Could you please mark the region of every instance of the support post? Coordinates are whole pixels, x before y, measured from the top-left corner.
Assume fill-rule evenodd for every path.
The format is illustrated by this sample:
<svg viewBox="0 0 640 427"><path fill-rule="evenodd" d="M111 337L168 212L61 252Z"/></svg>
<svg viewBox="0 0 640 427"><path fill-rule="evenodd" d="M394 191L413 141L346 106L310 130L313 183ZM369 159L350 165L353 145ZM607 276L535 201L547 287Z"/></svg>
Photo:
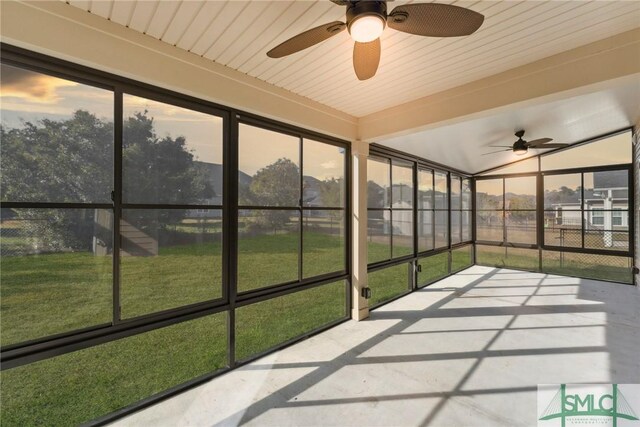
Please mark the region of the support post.
<svg viewBox="0 0 640 427"><path fill-rule="evenodd" d="M352 219L352 263L352 319L359 321L369 317L369 307L368 300L362 296L362 289L367 287L368 282L367 277L367 162L369 151L368 143L361 141L354 141L352 145L351 153L352 157Z"/></svg>
<svg viewBox="0 0 640 427"><path fill-rule="evenodd" d="M640 268L640 119L639 117L634 127L633 154L633 160L632 160L634 167L632 167L633 175L633 181L634 185L630 189L630 194L632 194L635 206L633 218L629 217L630 233L630 237L634 242L634 260L633 264L635 268ZM640 271L636 270L634 283L640 290Z"/></svg>

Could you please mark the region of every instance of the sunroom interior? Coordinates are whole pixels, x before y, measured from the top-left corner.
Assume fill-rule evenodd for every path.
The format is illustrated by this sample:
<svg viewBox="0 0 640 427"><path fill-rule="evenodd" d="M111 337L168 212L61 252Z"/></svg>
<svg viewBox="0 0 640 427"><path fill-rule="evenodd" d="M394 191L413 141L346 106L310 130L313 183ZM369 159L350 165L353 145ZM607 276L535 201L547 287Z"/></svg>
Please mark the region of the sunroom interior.
<svg viewBox="0 0 640 427"><path fill-rule="evenodd" d="M591 383L640 384L640 291L640 2L448 2L485 15L482 27L469 37L423 38L385 31L381 37L383 52L376 76L359 81L350 64L353 41L345 34L277 61L265 53L292 35L344 16L344 7L330 1L7 1L0 2L1 219L0 246L0 414L2 425L533 425L546 415L539 409L540 384Z"/></svg>

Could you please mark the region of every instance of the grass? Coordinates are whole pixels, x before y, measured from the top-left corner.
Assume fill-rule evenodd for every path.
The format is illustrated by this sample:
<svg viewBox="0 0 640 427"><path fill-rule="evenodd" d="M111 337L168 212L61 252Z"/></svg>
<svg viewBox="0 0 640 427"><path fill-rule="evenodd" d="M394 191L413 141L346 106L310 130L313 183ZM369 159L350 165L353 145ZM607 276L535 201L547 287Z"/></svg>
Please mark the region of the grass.
<svg viewBox="0 0 640 427"><path fill-rule="evenodd" d="M116 410L171 387L226 366L226 319L224 314L217 314L97 346L1 372L2 415L0 419L3 426L62 426L77 425Z"/></svg>
<svg viewBox="0 0 640 427"><path fill-rule="evenodd" d="M346 304L345 281L339 281L334 283L313 288L292 294L236 309L236 358L241 360L262 352L298 336L346 316Z"/></svg>
<svg viewBox="0 0 640 427"><path fill-rule="evenodd" d="M255 237L239 238L238 265L238 291L242 292L280 283L298 280L298 255L299 237L298 233L291 232L278 234L265 234ZM344 239L338 236L317 232L305 232L303 238L303 277L309 277L325 273L345 270Z"/></svg>
<svg viewBox="0 0 640 427"><path fill-rule="evenodd" d="M473 263L473 247L470 245L455 249L451 251L451 271L455 272L471 266Z"/></svg>
<svg viewBox="0 0 640 427"><path fill-rule="evenodd" d="M371 290L372 296L369 302L371 306L385 302L405 292L409 292L409 265L407 262L397 265L368 273L368 285Z"/></svg>
<svg viewBox="0 0 640 427"><path fill-rule="evenodd" d="M179 324L1 372L2 424L12 426L79 424L116 410L173 386L227 366L226 317L224 313ZM111 320L111 258L82 253L60 253L2 258L3 284L2 290L3 344ZM122 257L122 292L123 314L127 317L212 298L220 288L220 245L216 243L161 247L157 256L143 257ZM344 282L337 282L236 309L236 353L238 359L245 359L345 316L346 293ZM239 280L256 286L284 276L292 265L297 277L297 233L280 233L241 238L239 261ZM333 235L309 231L305 236L305 275L338 270L345 263L341 239ZM408 290L408 263L370 273L369 281L373 294L372 305L388 300ZM446 253L421 260L424 274L434 276L446 275ZM462 266L470 260L467 250L452 253L452 266ZM383 245L373 250L384 251Z"/></svg>
<svg viewBox="0 0 640 427"><path fill-rule="evenodd" d="M605 245L604 234L602 231L594 230L585 230L585 237L584 248L594 249L628 250L629 244L629 232L617 231L610 234L610 246ZM561 228L544 227L544 239L546 244L550 246L575 247L582 247L582 232L580 228L574 229L564 228L564 235ZM524 228L512 227L507 227L507 241L513 243L536 244L536 228L533 226ZM479 226L477 229L477 239L486 241L503 242L503 230L502 225L493 227L485 226Z"/></svg>
<svg viewBox="0 0 640 427"><path fill-rule="evenodd" d="M543 251L543 271L548 273L614 281L625 283L632 283L633 279L631 269L631 258L613 256L570 253L565 253L561 260L560 252Z"/></svg>
<svg viewBox="0 0 640 427"><path fill-rule="evenodd" d="M387 301L409 289L409 277L408 264L403 264L375 271L369 273L368 282L369 286L372 290L372 298L369 304L374 305ZM445 277L449 274L448 257L448 251L439 254L419 259L422 271L418 273L418 287L423 286ZM451 251L451 271L455 272L471 266L473 262L471 246L465 246ZM369 262L389 259L389 245L368 240L368 256ZM396 256L408 255L404 252Z"/></svg>
<svg viewBox="0 0 640 427"><path fill-rule="evenodd" d="M129 318L222 297L222 246L218 242L166 247L160 247L158 256L121 256L121 296L122 318Z"/></svg>
<svg viewBox="0 0 640 427"><path fill-rule="evenodd" d="M79 424L116 410L161 391L227 365L226 314L219 314L153 331L1 372L2 425L14 426ZM60 253L2 258L2 340L5 344L111 321L111 258L82 253ZM205 244L161 247L157 256L122 258L122 313L126 317L178 306L221 295L221 247L217 244ZM346 316L346 290L344 282L337 282L236 309L237 358L247 358L300 335ZM293 279L297 279L297 233L269 234L241 239L239 274L242 281L258 286L289 274L288 269L293 268ZM310 232L305 234L304 257L308 274L340 270L344 264L342 240L332 235Z"/></svg>
<svg viewBox="0 0 640 427"><path fill-rule="evenodd" d="M76 252L8 257L1 257L2 279L0 310L2 321L1 341L3 346L68 331L111 322L112 312L112 260L110 256L95 256L89 253ZM158 256L122 256L121 261L121 296L122 318L128 318L222 297L222 249L220 243L204 243L160 248ZM282 234L269 234L240 239L239 264L239 290L245 291L298 278L298 235L294 233ZM343 240L335 236L316 232L306 232L303 252L305 277L336 271L344 268Z"/></svg>
<svg viewBox="0 0 640 427"><path fill-rule="evenodd" d="M561 260L560 252L550 251L543 251L542 271L546 273L605 280L616 281L624 283L632 283L630 258L613 256L571 253L564 253ZM539 271L539 257L538 250L511 248L498 247L484 246L477 246L477 263L481 265Z"/></svg>
<svg viewBox="0 0 640 427"><path fill-rule="evenodd" d="M2 318L1 341L3 346L23 341L95 325L111 322L112 312L112 279L111 272L112 258L105 256L96 256L86 253L61 253L45 255L33 255L17 257L1 257L0 264L2 275L2 285L0 289L0 314Z"/></svg>
<svg viewBox="0 0 640 427"><path fill-rule="evenodd" d="M418 287L422 287L448 275L449 274L448 265L448 252L442 252L442 253L428 257L419 259L419 265L421 266L421 270L418 274Z"/></svg>

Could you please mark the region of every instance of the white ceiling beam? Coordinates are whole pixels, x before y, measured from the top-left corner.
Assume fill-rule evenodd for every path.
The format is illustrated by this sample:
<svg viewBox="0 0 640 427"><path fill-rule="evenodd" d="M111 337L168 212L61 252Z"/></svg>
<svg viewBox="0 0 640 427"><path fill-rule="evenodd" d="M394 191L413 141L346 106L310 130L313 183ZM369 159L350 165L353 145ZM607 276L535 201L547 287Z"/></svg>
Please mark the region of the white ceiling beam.
<svg viewBox="0 0 640 427"><path fill-rule="evenodd" d="M386 138L409 134L428 129L490 115L517 104L521 106L533 105L537 102L548 102L553 99L566 96L566 92L631 75L640 73L640 28L638 28L519 67L451 89L359 118L359 139L372 142Z"/></svg>

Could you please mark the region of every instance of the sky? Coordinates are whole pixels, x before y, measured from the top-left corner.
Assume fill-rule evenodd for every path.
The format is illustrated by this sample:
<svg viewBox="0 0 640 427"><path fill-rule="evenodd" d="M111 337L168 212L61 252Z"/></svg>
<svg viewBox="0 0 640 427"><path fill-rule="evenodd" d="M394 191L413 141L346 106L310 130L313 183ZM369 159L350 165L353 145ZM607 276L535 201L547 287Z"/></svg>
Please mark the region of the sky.
<svg viewBox="0 0 640 427"><path fill-rule="evenodd" d="M70 118L75 110L84 109L107 121L113 121L113 92L3 64L0 71L1 75L0 98L2 124L7 127L21 127L24 121L36 122L45 119L62 120ZM222 163L223 122L219 117L131 95L126 93L123 98L123 113L125 118L137 112L148 111L148 116L153 117L156 135L161 138L165 136L177 137L184 136L189 150L193 153L196 160L208 163ZM240 169L249 175L283 157L289 158L299 166L299 138L241 124L239 148ZM344 149L311 140L305 139L303 145L305 175L313 176L321 180L344 177Z"/></svg>
<svg viewBox="0 0 640 427"><path fill-rule="evenodd" d="M504 183L506 192L521 195L528 195L535 196L536 192L536 176L530 177L507 178L505 184ZM502 195L503 191L503 179L498 179L480 180L476 181L476 191L479 193L486 193L490 195Z"/></svg>
<svg viewBox="0 0 640 427"><path fill-rule="evenodd" d="M239 131L239 170L252 176L260 169L282 158L287 158L300 167L300 142L299 138L244 124L240 124ZM321 180L344 177L345 154L343 149L341 148L309 139L303 139L303 175L312 176Z"/></svg>
<svg viewBox="0 0 640 427"><path fill-rule="evenodd" d="M187 148L194 156L196 160L207 163L222 164L223 120L219 117L171 105L158 102L132 95L124 94L123 99L123 115L125 119L138 112L142 112L146 110L149 117L153 117L155 132L158 137L170 136L174 138L181 136L185 137Z"/></svg>
<svg viewBox="0 0 640 427"><path fill-rule="evenodd" d="M44 118L60 120L70 118L73 112L79 109L87 110L101 118L113 122L113 96L112 92L41 74L17 68L3 64L0 69L1 80L0 93L0 99L2 115L1 120L3 125L9 127L21 127L21 121L37 121Z"/></svg>

